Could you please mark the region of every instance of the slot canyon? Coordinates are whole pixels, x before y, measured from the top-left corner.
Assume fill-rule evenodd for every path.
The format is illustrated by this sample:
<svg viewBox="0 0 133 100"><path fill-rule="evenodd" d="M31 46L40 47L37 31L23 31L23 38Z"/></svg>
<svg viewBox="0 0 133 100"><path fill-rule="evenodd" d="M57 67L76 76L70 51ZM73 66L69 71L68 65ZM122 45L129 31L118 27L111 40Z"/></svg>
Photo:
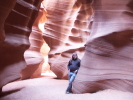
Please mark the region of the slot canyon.
<svg viewBox="0 0 133 100"><path fill-rule="evenodd" d="M133 54L133 0L62 0L0 0L0 100L84 100L133 100ZM81 59L81 64L79 70L73 83L72 84L72 94L65 94L66 89L68 84L68 74L69 72L67 66L69 61L72 57L72 53L76 53L78 54L78 58Z"/></svg>

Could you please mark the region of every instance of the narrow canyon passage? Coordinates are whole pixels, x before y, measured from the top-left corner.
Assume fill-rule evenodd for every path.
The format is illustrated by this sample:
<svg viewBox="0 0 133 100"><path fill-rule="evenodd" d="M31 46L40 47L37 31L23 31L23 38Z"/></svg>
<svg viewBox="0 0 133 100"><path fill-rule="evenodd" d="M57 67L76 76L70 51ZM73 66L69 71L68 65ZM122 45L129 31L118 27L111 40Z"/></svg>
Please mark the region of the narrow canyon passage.
<svg viewBox="0 0 133 100"><path fill-rule="evenodd" d="M133 0L114 0L116 1L108 0L10 0L0 0L0 91L0 100L71 100L97 100L97 98L100 100L133 100L133 29ZM68 62L72 57L72 53L76 52L81 60L80 68L76 77L73 83L72 82L73 87L72 88L73 94L65 94L65 91L68 84L68 73L69 71L67 67Z"/></svg>

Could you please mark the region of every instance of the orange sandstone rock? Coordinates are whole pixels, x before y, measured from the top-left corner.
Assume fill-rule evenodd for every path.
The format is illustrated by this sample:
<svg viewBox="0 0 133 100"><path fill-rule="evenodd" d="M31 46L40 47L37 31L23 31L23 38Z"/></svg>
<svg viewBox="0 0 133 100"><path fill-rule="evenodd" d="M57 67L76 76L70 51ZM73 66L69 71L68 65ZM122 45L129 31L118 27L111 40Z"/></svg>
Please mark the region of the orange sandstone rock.
<svg viewBox="0 0 133 100"><path fill-rule="evenodd" d="M45 29L43 35L44 39L49 46L50 47L49 58L49 62L51 70L56 74L58 78L68 79L67 78L68 71L67 66L68 62L71 58L71 54L76 51L80 59L81 59L84 53L84 46L87 40L87 38L90 32L91 18L92 13L93 13L91 5L90 7L90 2L85 2L81 0L73 0L69 1L63 0L54 0L50 1L50 0L46 2L47 15L47 19L48 19L45 25Z"/></svg>

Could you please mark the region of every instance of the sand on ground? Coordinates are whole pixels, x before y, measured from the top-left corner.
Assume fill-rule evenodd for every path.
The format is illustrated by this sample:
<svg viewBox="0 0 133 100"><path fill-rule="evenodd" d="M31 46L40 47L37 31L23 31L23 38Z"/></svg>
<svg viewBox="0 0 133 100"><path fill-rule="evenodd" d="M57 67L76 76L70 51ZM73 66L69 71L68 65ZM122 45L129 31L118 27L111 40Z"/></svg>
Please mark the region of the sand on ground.
<svg viewBox="0 0 133 100"><path fill-rule="evenodd" d="M65 94L65 91L68 84L68 80L65 80L57 79L54 77L50 77L46 76L48 77L43 77L31 79L19 81L13 82L6 85L2 88L3 93L0 98L0 100L133 100L133 93L125 92L114 90L107 90L101 91L94 93L76 94Z"/></svg>

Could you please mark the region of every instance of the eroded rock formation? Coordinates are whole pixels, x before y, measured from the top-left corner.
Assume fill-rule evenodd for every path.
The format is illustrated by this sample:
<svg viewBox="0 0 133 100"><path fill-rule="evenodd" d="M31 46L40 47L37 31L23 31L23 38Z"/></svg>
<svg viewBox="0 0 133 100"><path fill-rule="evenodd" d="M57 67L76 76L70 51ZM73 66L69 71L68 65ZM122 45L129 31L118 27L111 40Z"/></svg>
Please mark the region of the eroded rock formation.
<svg viewBox="0 0 133 100"><path fill-rule="evenodd" d="M22 79L27 79L32 77L32 78L40 76L42 71L42 65L44 62L44 58L42 52L41 54L41 48L42 46L45 42L43 38L42 37L42 32L44 28L44 24L46 20L46 12L43 7L44 6L42 6L39 11L38 15L32 27L32 31L29 37L30 45L29 49L25 51L24 55L26 62L27 66L22 72ZM42 51L45 52L45 47Z"/></svg>
<svg viewBox="0 0 133 100"><path fill-rule="evenodd" d="M26 67L26 63L23 56L26 49L28 49L29 45L29 40L28 38L31 32L31 28L34 21L38 13L38 9L40 8L40 4L42 0L16 0L10 0L12 1L6 0L0 0L0 36L1 40L0 45L0 87L1 87L9 82L19 79L21 74L20 74L22 70ZM3 28L3 26L5 26L4 30ZM5 30L5 35L4 37L4 32Z"/></svg>
<svg viewBox="0 0 133 100"><path fill-rule="evenodd" d="M48 44L50 48L49 57L49 62L51 69L57 76L59 78L67 79L67 64L73 52L77 52L79 57L82 58L81 67L75 80L73 84L73 93L81 93L94 92L105 89L115 89L125 91L133 92L132 88L133 84L133 62L132 64L133 57L132 53L133 49L133 29L132 25L133 15L133 0L114 0L116 1L108 0L48 0L45 5L47 10L47 17L48 19L45 25L45 29L43 34L44 40L42 38L40 29L38 25L40 22L40 15L37 16L42 0L0 0L0 92L2 86L10 82L21 78L20 74L22 71L22 79L39 76L40 74L41 65L43 61L43 57L39 52L44 53L41 47L45 40ZM93 5L94 11L94 21L92 25L92 18L93 10L91 5ZM29 35L30 37L30 44L29 41ZM24 51L25 53L25 60L24 57ZM83 53L85 48L85 54ZM27 64L29 66L26 68ZM32 30L32 34L30 34Z"/></svg>
<svg viewBox="0 0 133 100"><path fill-rule="evenodd" d="M48 21L46 22L45 26L45 30L43 34L45 40L51 49L49 53L49 63L52 71L56 74L58 78L61 78L66 79L67 77L68 72L66 71L68 70L67 67L68 61L70 60L72 52L77 52L79 57L80 58L81 58L84 52L84 46L85 44L90 31L91 21L92 9L90 5L90 1L80 0L73 0L69 1L65 0L51 0L53 1L48 0L47 3L46 8L48 13L47 14Z"/></svg>
<svg viewBox="0 0 133 100"><path fill-rule="evenodd" d="M81 66L81 67L75 80L73 84L73 92L76 93L85 93L89 92L90 93L105 89L117 89L117 90L133 92L133 58L132 52L133 52L133 23L132 24L133 18L133 1L131 0L114 0L116 1L108 0L94 0L93 4L94 12L94 21L92 26L92 30L86 44L85 53L82 59Z"/></svg>
<svg viewBox="0 0 133 100"><path fill-rule="evenodd" d="M12 9L12 7L13 9L16 3L16 0L12 0L12 2L10 2L7 0L1 0L0 3L0 41L4 41L5 37L5 33L4 26L5 21L7 18Z"/></svg>

